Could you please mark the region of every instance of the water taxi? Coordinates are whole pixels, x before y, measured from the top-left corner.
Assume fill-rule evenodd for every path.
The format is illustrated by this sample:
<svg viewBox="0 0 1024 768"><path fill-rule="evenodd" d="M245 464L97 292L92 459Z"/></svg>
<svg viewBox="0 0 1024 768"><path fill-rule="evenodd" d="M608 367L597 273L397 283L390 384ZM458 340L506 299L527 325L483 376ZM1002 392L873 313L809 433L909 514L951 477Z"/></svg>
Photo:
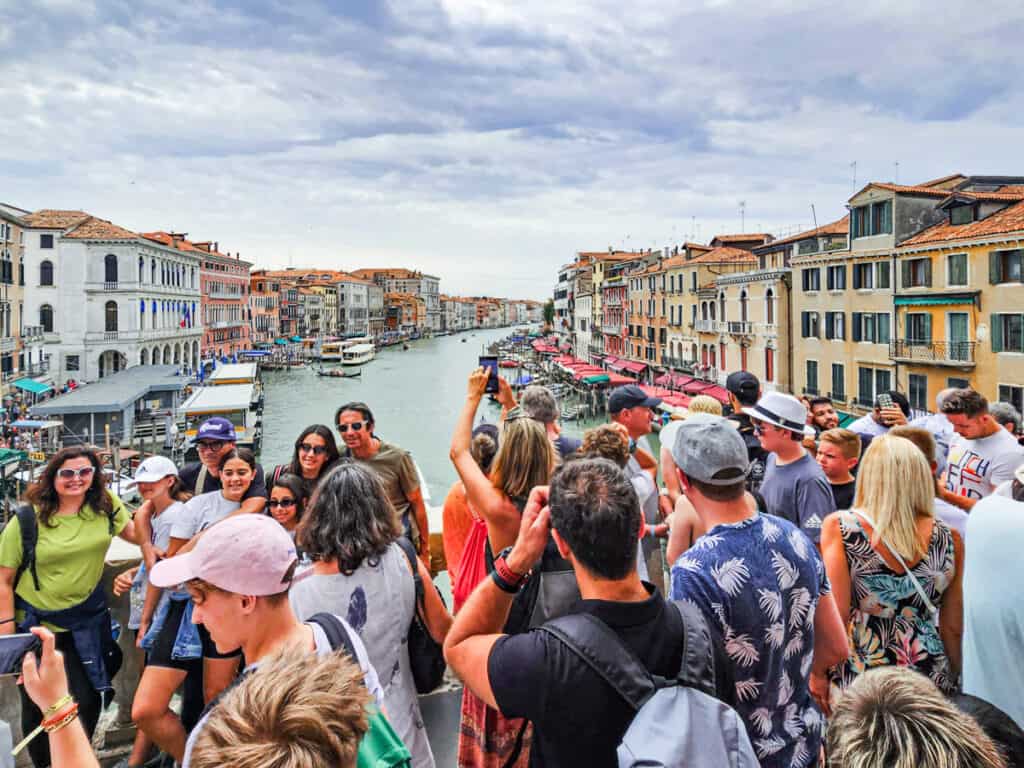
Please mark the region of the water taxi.
<svg viewBox="0 0 1024 768"><path fill-rule="evenodd" d="M343 350L342 365L349 366L361 365L369 362L375 358L375 348L373 344L355 344Z"/></svg>
<svg viewBox="0 0 1024 768"><path fill-rule="evenodd" d="M262 417L255 385L250 383L202 387L196 389L182 405L180 409L185 416L185 434L190 441L194 441L201 422L212 416L220 416L226 418L234 425L239 445L256 451L260 449L262 438ZM192 452L194 445L188 452Z"/></svg>

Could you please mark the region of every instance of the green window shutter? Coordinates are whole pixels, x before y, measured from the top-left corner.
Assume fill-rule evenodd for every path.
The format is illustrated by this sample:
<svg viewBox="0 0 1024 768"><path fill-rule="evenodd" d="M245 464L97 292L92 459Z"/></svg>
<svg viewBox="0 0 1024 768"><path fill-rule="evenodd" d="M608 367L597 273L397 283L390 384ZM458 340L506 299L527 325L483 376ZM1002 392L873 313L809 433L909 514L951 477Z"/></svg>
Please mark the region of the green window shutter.
<svg viewBox="0 0 1024 768"><path fill-rule="evenodd" d="M858 342L862 341L862 313L858 312L852 312L852 322L851 337L853 341Z"/></svg>
<svg viewBox="0 0 1024 768"><path fill-rule="evenodd" d="M911 284L911 267L910 262L905 260L901 262L901 284L903 288L908 288Z"/></svg>
<svg viewBox="0 0 1024 768"><path fill-rule="evenodd" d="M928 287L932 287L932 261L929 257L925 262L924 285Z"/></svg>
<svg viewBox="0 0 1024 768"><path fill-rule="evenodd" d="M930 343L932 340L932 318L930 314L923 315L924 320L922 331L923 341Z"/></svg>
<svg viewBox="0 0 1024 768"><path fill-rule="evenodd" d="M1001 272L1000 265L1000 254L996 251L989 252L990 284L996 285L1000 283Z"/></svg>
<svg viewBox="0 0 1024 768"><path fill-rule="evenodd" d="M861 281L862 271L859 267L859 265L853 265L853 289L857 290L861 289Z"/></svg>
<svg viewBox="0 0 1024 768"><path fill-rule="evenodd" d="M889 313L879 313L876 317L877 330L876 337L877 343L882 343L886 344L890 343L890 317Z"/></svg>
<svg viewBox="0 0 1024 768"><path fill-rule="evenodd" d="M992 351L995 353L1003 351L1002 326L1001 323L1001 315L993 313L991 316L991 337Z"/></svg>

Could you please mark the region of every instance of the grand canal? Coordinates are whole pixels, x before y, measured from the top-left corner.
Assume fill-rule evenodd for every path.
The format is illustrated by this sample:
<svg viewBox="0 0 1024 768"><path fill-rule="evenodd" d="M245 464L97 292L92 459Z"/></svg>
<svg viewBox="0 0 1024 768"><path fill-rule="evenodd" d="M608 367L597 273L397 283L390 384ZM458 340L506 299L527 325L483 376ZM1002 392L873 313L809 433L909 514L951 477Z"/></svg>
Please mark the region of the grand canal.
<svg viewBox="0 0 1024 768"><path fill-rule="evenodd" d="M448 456L452 430L465 398L467 378L485 346L512 333L512 329L505 328L413 341L405 351L400 345L381 350L373 361L359 368L362 377L354 379L320 378L312 366L291 371L267 371L262 375L265 387L264 440L260 461L266 468L285 461L291 456L295 438L304 426L317 422L332 426L335 411L339 405L352 400L365 401L374 413L377 435L410 451L419 465L429 488L433 505L440 505L456 476ZM496 419L498 411L485 400L476 418ZM565 424L565 432L578 434L578 424Z"/></svg>

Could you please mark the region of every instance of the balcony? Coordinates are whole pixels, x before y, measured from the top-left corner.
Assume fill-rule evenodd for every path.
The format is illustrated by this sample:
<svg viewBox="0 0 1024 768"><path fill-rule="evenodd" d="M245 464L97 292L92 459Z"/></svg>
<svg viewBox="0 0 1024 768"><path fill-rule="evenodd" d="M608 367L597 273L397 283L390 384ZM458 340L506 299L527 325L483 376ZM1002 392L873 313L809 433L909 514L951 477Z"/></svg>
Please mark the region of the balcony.
<svg viewBox="0 0 1024 768"><path fill-rule="evenodd" d="M711 320L698 319L693 324L694 328L697 332L712 333L716 332L717 321Z"/></svg>
<svg viewBox="0 0 1024 768"><path fill-rule="evenodd" d="M21 340L26 344L43 342L44 332L42 326L38 325L33 325L31 326L23 326L21 330Z"/></svg>
<svg viewBox="0 0 1024 768"><path fill-rule="evenodd" d="M890 343L890 357L897 362L924 364L961 368L974 367L976 363L975 356L975 348L978 342L964 341L943 341L933 342L895 341Z"/></svg>
<svg viewBox="0 0 1024 768"><path fill-rule="evenodd" d="M724 323L727 332L732 335L745 336L753 335L754 331L754 324L746 321L729 321Z"/></svg>

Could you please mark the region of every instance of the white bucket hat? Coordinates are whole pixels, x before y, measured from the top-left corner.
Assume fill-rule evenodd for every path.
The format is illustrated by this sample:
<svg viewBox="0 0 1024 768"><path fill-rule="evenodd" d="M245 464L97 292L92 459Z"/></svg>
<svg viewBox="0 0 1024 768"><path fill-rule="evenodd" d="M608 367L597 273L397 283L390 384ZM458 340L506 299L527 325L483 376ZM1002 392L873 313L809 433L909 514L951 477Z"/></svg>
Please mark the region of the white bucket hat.
<svg viewBox="0 0 1024 768"><path fill-rule="evenodd" d="M762 396L755 406L742 408L743 412L756 421L762 421L787 430L802 434L806 437L816 437L816 431L806 423L807 415L807 409L803 403L795 397L777 392L770 392Z"/></svg>

